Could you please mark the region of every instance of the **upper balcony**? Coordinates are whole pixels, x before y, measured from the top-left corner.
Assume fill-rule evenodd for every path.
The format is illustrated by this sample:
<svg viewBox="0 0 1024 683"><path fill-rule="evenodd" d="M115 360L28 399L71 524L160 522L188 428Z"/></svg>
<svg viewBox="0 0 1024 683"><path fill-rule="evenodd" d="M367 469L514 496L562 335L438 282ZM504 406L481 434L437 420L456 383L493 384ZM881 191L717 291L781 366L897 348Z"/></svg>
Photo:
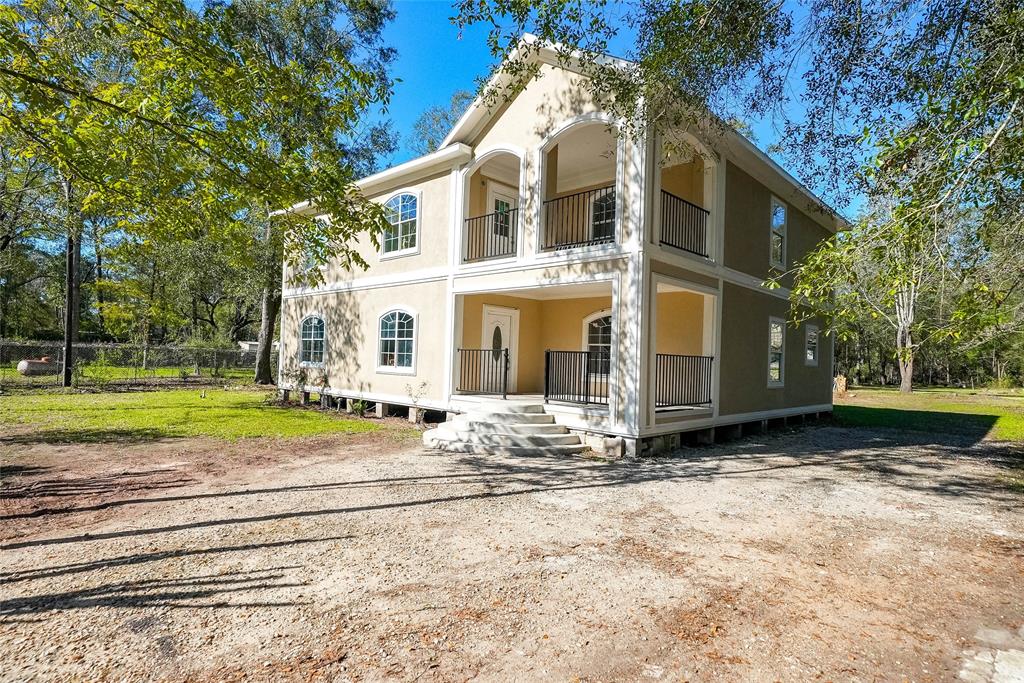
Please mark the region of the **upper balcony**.
<svg viewBox="0 0 1024 683"><path fill-rule="evenodd" d="M660 169L660 190L658 230L657 237L659 244L705 258L710 258L708 227L710 214L704 207L710 197L706 197L709 178L703 158L698 151L693 151L688 159L664 153Z"/></svg>
<svg viewBox="0 0 1024 683"><path fill-rule="evenodd" d="M517 253L521 223L520 218L520 159L511 153L501 152L492 156L469 176L467 191L468 201L463 233L462 262L472 263L495 259L515 257Z"/></svg>
<svg viewBox="0 0 1024 683"><path fill-rule="evenodd" d="M620 231L620 214L616 183L619 159L619 141L615 132L602 122L592 122L571 128L556 138L544 153L542 221L540 247L542 251L558 250L617 242Z"/></svg>

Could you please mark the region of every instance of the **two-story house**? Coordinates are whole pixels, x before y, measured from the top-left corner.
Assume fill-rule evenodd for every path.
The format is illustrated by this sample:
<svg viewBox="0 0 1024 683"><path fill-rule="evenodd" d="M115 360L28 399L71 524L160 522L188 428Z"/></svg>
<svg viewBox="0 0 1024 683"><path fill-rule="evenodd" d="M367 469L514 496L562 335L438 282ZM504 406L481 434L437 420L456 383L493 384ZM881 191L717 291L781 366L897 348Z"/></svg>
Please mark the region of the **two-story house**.
<svg viewBox="0 0 1024 683"><path fill-rule="evenodd" d="M831 411L832 346L815 325L787 326L788 290L762 286L773 271L784 271L841 224L809 191L742 136L728 132L711 141L691 139L696 153L674 159L654 133L636 140L596 104L572 68L560 64L554 49L541 49L535 54L540 74L514 97L488 107L481 99L471 105L437 151L360 180L363 193L386 206L393 225L375 249L367 238L358 246L370 268L358 273L327 263L324 286L292 287L285 272L280 351L281 387L374 404L381 415L400 405L465 414L426 436L431 445L461 450L518 449L541 445L564 451L579 450L580 439L631 454L675 446L679 434Z"/></svg>

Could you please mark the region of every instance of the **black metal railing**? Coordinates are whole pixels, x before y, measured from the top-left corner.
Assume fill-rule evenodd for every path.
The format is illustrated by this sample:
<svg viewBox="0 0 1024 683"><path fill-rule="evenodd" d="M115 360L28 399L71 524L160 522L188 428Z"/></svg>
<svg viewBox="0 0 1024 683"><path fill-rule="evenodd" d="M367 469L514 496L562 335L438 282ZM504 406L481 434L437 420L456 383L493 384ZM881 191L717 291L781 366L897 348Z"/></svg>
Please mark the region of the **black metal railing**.
<svg viewBox="0 0 1024 683"><path fill-rule="evenodd" d="M512 256L516 253L516 240L518 229L518 208L502 212L497 212L465 219L465 238L463 258L467 262Z"/></svg>
<svg viewBox="0 0 1024 683"><path fill-rule="evenodd" d="M704 257L708 257L707 236L707 223L709 212L699 206L662 189L661 194L661 218L660 243Z"/></svg>
<svg viewBox="0 0 1024 683"><path fill-rule="evenodd" d="M655 404L657 408L697 406L712 404L712 375L713 357L664 354L656 354Z"/></svg>
<svg viewBox="0 0 1024 683"><path fill-rule="evenodd" d="M543 250L564 249L581 246L614 242L616 238L616 196L614 186L607 186L544 201L544 224L542 246Z"/></svg>
<svg viewBox="0 0 1024 683"><path fill-rule="evenodd" d="M545 358L544 402L550 401L587 404L607 404L609 392L610 356L608 352L588 351L558 351L546 350Z"/></svg>
<svg viewBox="0 0 1024 683"><path fill-rule="evenodd" d="M461 393L499 395L503 398L508 397L509 350L505 349L457 349L459 373L456 390Z"/></svg>

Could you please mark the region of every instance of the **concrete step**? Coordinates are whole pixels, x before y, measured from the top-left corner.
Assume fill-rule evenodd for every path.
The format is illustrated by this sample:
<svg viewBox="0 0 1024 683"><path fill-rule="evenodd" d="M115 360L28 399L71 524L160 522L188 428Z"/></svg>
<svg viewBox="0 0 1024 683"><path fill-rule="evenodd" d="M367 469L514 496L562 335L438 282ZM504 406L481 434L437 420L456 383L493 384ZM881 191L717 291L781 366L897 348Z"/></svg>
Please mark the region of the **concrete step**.
<svg viewBox="0 0 1024 683"><path fill-rule="evenodd" d="M504 401L487 401L474 406L469 412L515 413L544 413L546 407L542 404Z"/></svg>
<svg viewBox="0 0 1024 683"><path fill-rule="evenodd" d="M555 420L554 416L542 413L521 413L499 412L483 412L473 411L456 416L455 421L474 422L481 422L507 424L554 424Z"/></svg>
<svg viewBox="0 0 1024 683"><path fill-rule="evenodd" d="M465 430L455 430L442 426L434 430L433 439L452 442L473 443L501 446L529 447L534 446L563 445L576 445L581 443L579 436L572 434L532 434L487 433Z"/></svg>
<svg viewBox="0 0 1024 683"><path fill-rule="evenodd" d="M564 425L554 424L517 424L495 423L465 420L455 420L440 424L438 428L449 426L458 430L470 430L482 433L527 434L566 434L569 430Z"/></svg>
<svg viewBox="0 0 1024 683"><path fill-rule="evenodd" d="M589 447L582 444L573 444L538 446L506 446L443 440L434 438L433 432L437 430L430 430L424 433L424 444L430 447L449 452L489 455L520 455L524 456L555 455L560 456L578 454L588 451Z"/></svg>

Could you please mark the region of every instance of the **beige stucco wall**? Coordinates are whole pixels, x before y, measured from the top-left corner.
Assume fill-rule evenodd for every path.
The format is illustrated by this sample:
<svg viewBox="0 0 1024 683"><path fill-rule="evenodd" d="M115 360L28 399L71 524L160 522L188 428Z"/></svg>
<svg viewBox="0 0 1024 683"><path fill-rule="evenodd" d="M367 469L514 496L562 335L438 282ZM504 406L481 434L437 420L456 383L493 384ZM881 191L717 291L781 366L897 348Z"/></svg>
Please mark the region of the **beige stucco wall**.
<svg viewBox="0 0 1024 683"><path fill-rule="evenodd" d="M725 282L723 289L720 371L720 414L725 415L831 403L831 340L823 335L819 340L819 361L817 367L805 365L804 357L806 328L802 325L795 329L787 324L785 338L784 386L780 388L767 388L769 317L786 319L789 305L787 301L772 295Z"/></svg>
<svg viewBox="0 0 1024 683"><path fill-rule="evenodd" d="M368 264L366 269L353 272L346 271L338 261L331 261L323 268L324 280L328 283L348 282L356 278L404 273L413 270L446 266L448 262L449 238L451 219L449 191L450 187L450 174L446 172L368 198L382 204L397 194L407 192L417 195L419 215L418 253L389 258L380 254L366 234L362 233L355 242L355 248Z"/></svg>
<svg viewBox="0 0 1024 683"><path fill-rule="evenodd" d="M326 372L331 389L337 392L367 392L405 397L409 395L408 384L416 388L422 382L428 382L424 398L438 400L443 398L445 382L445 281L439 281L347 292L338 292L284 299L282 310L282 367L286 383L290 383L289 374L298 370L300 323L309 314L318 314L325 319L325 360L323 369L312 367L308 369L308 377L315 384L321 372ZM388 374L377 370L378 335L379 316L395 308L404 308L416 313L415 375Z"/></svg>
<svg viewBox="0 0 1024 683"><path fill-rule="evenodd" d="M726 188L724 218L724 265L759 278L768 278L770 270L769 262L771 190L734 164L729 162L726 167ZM787 204L786 259L787 270L799 262L806 253L822 240L830 236L830 232L813 220L796 205ZM782 279L785 286L791 285L791 276Z"/></svg>
<svg viewBox="0 0 1024 683"><path fill-rule="evenodd" d="M702 355L703 331L703 295L687 292L661 292L656 295L656 338L655 353L686 355Z"/></svg>
<svg viewBox="0 0 1024 683"><path fill-rule="evenodd" d="M699 156L695 156L693 160L687 163L677 164L661 168L661 189L697 205L706 208L703 197L704 189L704 166L703 159Z"/></svg>

